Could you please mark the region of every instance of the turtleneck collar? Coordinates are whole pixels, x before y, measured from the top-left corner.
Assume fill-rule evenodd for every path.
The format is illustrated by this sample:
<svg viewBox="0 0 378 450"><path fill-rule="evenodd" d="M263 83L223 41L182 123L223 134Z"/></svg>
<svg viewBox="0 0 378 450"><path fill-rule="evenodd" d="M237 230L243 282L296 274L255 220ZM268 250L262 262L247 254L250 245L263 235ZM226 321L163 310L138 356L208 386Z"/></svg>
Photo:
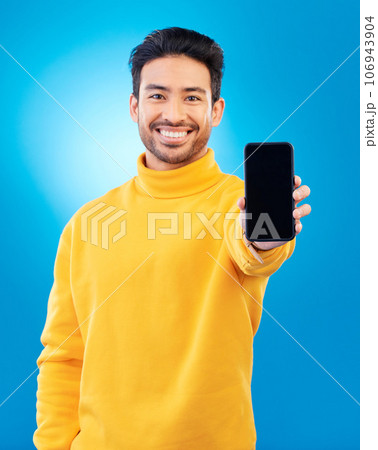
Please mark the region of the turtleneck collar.
<svg viewBox="0 0 378 450"><path fill-rule="evenodd" d="M215 160L214 155L214 151L209 147L206 154L193 162L179 168L170 170L154 170L146 167L146 152L140 154L137 160L137 168L138 174L135 178L136 184L136 188L140 191L155 198L173 198L189 196L208 189L216 184L224 175Z"/></svg>

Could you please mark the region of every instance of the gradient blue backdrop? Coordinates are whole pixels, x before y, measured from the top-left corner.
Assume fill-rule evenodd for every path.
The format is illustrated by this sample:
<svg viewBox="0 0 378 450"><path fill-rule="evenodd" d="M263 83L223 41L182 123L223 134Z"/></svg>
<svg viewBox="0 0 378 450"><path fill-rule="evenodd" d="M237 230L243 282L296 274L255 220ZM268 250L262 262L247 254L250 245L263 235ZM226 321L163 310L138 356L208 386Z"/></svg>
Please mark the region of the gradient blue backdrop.
<svg viewBox="0 0 378 450"><path fill-rule="evenodd" d="M187 3L162 3L149 1L141 2L34 2L18 1L2 5L0 19L0 42L132 175L136 175L136 158L143 150L136 127L129 117L128 107L131 79L127 64L129 52L153 29L171 26L193 28L214 38L224 48L226 67L222 92L227 103L223 123L213 131L210 144L223 171L230 173L243 161L243 146L249 141L264 141L330 73L359 45L359 3L351 0L214 2L193 0ZM1 379L1 404L36 368L36 360L42 348L39 340L46 317L48 295L53 282L53 266L60 233L72 214L86 202L125 182L129 177L0 47L0 139L2 163L1 190ZM312 215L302 221L304 226L293 257L269 280L264 306L300 344L355 398L359 398L359 52L357 52L268 140L292 142L295 148L295 170L311 188ZM254 345L254 366L252 391L259 450L359 449L359 405L288 335L265 312ZM0 424L4 426L0 447L6 449L34 449L31 439L35 428L36 372L0 407ZM235 173L243 178L242 167Z"/></svg>

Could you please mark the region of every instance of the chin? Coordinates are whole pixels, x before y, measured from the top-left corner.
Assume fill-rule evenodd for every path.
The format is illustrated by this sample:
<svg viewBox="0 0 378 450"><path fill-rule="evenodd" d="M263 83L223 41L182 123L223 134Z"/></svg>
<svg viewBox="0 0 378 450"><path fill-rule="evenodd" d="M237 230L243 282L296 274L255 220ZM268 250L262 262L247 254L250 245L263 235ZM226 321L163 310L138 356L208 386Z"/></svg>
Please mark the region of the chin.
<svg viewBox="0 0 378 450"><path fill-rule="evenodd" d="M155 157L164 162L174 164L181 163L186 161L192 158L195 154L199 152L192 148L187 149L183 148L182 149L178 146L173 145L171 146L165 146L161 149L156 146L152 146L149 150Z"/></svg>

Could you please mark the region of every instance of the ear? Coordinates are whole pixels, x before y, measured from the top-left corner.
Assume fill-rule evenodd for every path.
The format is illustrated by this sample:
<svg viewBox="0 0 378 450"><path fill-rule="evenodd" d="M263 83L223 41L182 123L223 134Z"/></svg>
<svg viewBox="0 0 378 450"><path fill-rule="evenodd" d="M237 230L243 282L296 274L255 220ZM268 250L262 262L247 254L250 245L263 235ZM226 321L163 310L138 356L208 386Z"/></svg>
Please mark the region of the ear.
<svg viewBox="0 0 378 450"><path fill-rule="evenodd" d="M212 126L214 127L218 126L221 121L223 114L225 106L225 102L223 98L220 98L219 100L214 103L212 111Z"/></svg>
<svg viewBox="0 0 378 450"><path fill-rule="evenodd" d="M130 97L129 103L130 109L130 113L131 117L134 122L138 123L138 101L134 94L131 94Z"/></svg>

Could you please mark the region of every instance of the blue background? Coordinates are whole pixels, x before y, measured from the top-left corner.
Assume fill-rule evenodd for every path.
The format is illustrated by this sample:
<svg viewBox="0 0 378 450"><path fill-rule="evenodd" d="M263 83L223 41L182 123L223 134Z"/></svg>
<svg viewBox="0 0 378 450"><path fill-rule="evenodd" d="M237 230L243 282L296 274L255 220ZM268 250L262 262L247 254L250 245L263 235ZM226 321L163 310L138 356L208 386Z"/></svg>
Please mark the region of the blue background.
<svg viewBox="0 0 378 450"><path fill-rule="evenodd" d="M213 131L210 143L222 171L230 173L243 162L243 148L246 142L265 140L326 77L359 45L359 3L351 0L215 2L193 0L189 3L129 2L37 2L16 1L2 6L0 20L0 42L132 175L136 175L136 158L143 150L136 126L129 117L128 101L131 90L131 78L127 64L130 51L153 29L169 26L180 26L195 29L214 38L224 48L226 68L222 91L227 104L222 124ZM1 341L2 345L1 404L36 368L36 360L43 347L39 340L46 317L48 296L53 280L53 267L59 236L65 224L79 207L130 178L0 47L0 137L2 168L1 185ZM269 140L292 142L295 148L295 170L311 188L312 214L303 220L304 228L298 239L294 255L269 281L264 306L277 320L350 394L359 398L359 53L356 52ZM265 313L254 343L254 365L252 393L259 449L359 449L359 406L305 353L306 352ZM32 436L35 429L36 372L0 407L0 423L5 426L0 444L5 449L33 449ZM242 166L235 174L243 178Z"/></svg>

